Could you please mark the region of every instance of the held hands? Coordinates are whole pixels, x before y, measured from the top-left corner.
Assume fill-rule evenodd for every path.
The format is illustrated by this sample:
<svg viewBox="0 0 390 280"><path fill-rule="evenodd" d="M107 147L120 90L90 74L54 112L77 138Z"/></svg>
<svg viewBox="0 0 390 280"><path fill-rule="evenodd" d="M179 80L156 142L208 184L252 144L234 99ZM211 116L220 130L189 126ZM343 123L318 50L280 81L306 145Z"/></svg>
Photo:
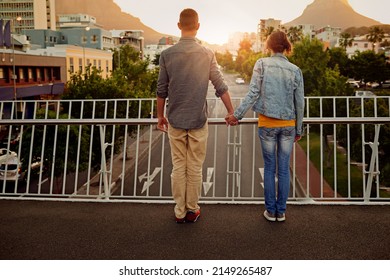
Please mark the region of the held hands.
<svg viewBox="0 0 390 280"><path fill-rule="evenodd" d="M232 114L227 114L225 118L226 123L229 127L230 124L230 126L234 126L238 125L238 119Z"/></svg>

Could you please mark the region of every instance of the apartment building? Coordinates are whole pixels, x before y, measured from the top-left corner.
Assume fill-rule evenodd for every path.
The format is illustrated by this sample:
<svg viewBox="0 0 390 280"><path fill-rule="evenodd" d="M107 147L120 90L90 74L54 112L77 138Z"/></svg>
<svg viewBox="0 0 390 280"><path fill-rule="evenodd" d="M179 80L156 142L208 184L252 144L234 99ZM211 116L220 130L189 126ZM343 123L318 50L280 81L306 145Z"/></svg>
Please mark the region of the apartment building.
<svg viewBox="0 0 390 280"><path fill-rule="evenodd" d="M328 25L329 26L323 27L315 31L315 37L324 43L325 46L331 48L335 47L338 44L342 30L341 28L337 27L332 27Z"/></svg>
<svg viewBox="0 0 390 280"><path fill-rule="evenodd" d="M49 29L54 30L56 29L55 6L55 0L0 0L0 18L6 20L11 20L13 25L12 32L18 34L23 34L23 30L36 29Z"/></svg>

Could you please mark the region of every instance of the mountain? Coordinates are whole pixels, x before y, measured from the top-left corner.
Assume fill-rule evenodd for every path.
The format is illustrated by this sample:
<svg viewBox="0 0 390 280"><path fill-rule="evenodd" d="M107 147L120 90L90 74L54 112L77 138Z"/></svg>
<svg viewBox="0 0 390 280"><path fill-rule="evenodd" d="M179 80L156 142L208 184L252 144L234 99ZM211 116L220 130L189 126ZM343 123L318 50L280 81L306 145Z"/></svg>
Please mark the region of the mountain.
<svg viewBox="0 0 390 280"><path fill-rule="evenodd" d="M157 44L160 39L165 36L170 36L168 35L162 34L143 24L140 19L122 11L118 5L112 0L56 0L55 2L57 15L62 14L76 14L81 13L90 15L96 17L97 21L97 24L102 25L104 29L109 30L117 29L118 30L124 29L143 30L146 44Z"/></svg>
<svg viewBox="0 0 390 280"><path fill-rule="evenodd" d="M373 19L364 16L354 11L350 4L349 4L348 0L314 0L313 3L307 6L302 15L290 22L283 24L287 26L292 26L300 24L314 24L316 29L324 27L329 25L333 27L339 27L343 30L350 27L358 27L367 26L380 25L381 23Z"/></svg>

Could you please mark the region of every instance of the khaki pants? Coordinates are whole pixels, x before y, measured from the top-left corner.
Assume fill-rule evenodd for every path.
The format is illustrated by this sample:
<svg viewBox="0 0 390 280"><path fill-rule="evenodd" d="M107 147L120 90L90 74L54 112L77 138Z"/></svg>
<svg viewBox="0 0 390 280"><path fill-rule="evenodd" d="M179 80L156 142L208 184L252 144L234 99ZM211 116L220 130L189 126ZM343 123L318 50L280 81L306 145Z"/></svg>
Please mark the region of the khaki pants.
<svg viewBox="0 0 390 280"><path fill-rule="evenodd" d="M168 129L168 135L170 142L172 161L173 167L171 175L171 184L173 197L176 204L174 211L177 218L184 218L188 210L196 210L200 208L198 204L202 183L202 168L206 153L208 133L208 124L206 123L204 127L200 129L187 130L181 129L176 129L171 126Z"/></svg>

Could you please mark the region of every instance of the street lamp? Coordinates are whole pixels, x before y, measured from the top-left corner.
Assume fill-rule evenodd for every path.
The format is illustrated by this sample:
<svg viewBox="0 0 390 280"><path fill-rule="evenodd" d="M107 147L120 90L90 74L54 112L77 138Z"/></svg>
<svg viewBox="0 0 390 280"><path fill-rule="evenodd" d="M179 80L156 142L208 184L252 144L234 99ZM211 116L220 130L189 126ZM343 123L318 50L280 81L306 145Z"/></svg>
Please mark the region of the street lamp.
<svg viewBox="0 0 390 280"><path fill-rule="evenodd" d="M84 70L86 70L85 52L85 45L87 41L86 35L86 31L87 33L90 29L90 27L88 26L84 28L83 33L83 58Z"/></svg>
<svg viewBox="0 0 390 280"><path fill-rule="evenodd" d="M23 19L19 16L17 18L12 20L13 26L13 35L11 39L12 39L12 44L13 56L12 60L13 64L13 90L14 100L17 100L16 81L17 76L16 74L15 57L15 48L14 37L16 32L15 24L15 20L19 22Z"/></svg>
<svg viewBox="0 0 390 280"><path fill-rule="evenodd" d="M144 37L140 37L138 38L140 45L140 59L143 60L143 43Z"/></svg>
<svg viewBox="0 0 390 280"><path fill-rule="evenodd" d="M119 46L118 51L118 69L120 69L121 65L120 52L122 44L123 36L120 36Z"/></svg>

